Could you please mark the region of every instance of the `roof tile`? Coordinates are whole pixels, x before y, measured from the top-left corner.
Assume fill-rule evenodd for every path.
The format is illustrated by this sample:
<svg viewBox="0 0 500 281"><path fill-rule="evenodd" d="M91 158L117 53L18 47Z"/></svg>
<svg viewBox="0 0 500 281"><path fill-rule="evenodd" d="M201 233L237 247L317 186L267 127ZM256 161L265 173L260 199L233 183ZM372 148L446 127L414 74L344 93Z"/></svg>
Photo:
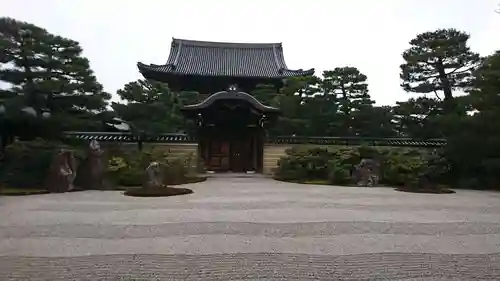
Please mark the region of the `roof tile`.
<svg viewBox="0 0 500 281"><path fill-rule="evenodd" d="M272 78L283 78L297 76L312 75L315 69L303 70L289 70L284 59L282 43L230 43L198 41L179 39L173 39L169 57L166 64L162 65L157 65L153 64L147 65L139 62L138 67L141 73L147 78L149 72L158 72L182 75L219 76L239 77Z"/></svg>

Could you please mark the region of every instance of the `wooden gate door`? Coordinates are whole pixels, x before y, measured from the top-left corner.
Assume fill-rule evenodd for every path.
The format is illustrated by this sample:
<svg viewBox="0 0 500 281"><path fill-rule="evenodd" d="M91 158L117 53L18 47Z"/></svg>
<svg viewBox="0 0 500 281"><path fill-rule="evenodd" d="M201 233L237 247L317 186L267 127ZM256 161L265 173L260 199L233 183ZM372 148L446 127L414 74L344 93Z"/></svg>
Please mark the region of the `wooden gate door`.
<svg viewBox="0 0 500 281"><path fill-rule="evenodd" d="M210 140L209 160L209 170L220 171L228 171L230 167L230 144L228 141L218 140Z"/></svg>
<svg viewBox="0 0 500 281"><path fill-rule="evenodd" d="M251 164L252 157L250 157L249 152L250 152L249 147L250 143L248 138L241 139L235 140L231 143L231 170L234 172L246 172L250 168L249 164Z"/></svg>

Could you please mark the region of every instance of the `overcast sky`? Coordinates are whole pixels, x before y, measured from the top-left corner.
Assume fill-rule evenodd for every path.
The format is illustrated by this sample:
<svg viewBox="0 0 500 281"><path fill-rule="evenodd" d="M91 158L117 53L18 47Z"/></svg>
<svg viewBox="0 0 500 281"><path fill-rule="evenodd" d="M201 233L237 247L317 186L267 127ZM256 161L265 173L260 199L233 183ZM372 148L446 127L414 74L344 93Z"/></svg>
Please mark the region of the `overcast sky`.
<svg viewBox="0 0 500 281"><path fill-rule="evenodd" d="M45 28L50 32L79 41L99 80L109 92L113 93L126 83L142 77L135 66L137 62L161 64L166 63L172 37L208 41L257 42L282 42L288 67L292 69L315 67L318 75L324 70L340 66L355 66L368 76L370 93L378 104L389 104L406 99L410 96L399 88L399 66L402 62L401 54L408 46L408 42L418 33L440 28L454 27L471 33L470 46L484 56L500 48L500 14L494 12L498 6L498 0L309 0L305 1L265 0L240 1L220 0L140 0L0 0L0 16L7 16L30 22Z"/></svg>

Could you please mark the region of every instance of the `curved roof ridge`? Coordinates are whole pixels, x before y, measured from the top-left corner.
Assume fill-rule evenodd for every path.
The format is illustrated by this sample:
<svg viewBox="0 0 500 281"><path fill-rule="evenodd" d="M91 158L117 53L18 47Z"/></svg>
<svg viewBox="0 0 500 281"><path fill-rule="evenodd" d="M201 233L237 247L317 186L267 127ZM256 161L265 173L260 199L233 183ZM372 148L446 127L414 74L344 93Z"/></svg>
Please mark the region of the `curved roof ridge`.
<svg viewBox="0 0 500 281"><path fill-rule="evenodd" d="M209 47L235 48L269 48L278 47L278 48L282 46L282 42L266 43L255 43L231 42L209 41L204 41L194 40L175 38L173 36L172 41L175 44L181 44L185 46Z"/></svg>
<svg viewBox="0 0 500 281"><path fill-rule="evenodd" d="M239 91L219 91L209 96L205 100L195 104L185 106L180 110L198 109L203 107L207 107L213 104L216 100L233 99L238 99L245 100L251 104L256 108L262 111L279 112L280 110L274 107L265 105L261 103L261 102L251 95L247 93Z"/></svg>

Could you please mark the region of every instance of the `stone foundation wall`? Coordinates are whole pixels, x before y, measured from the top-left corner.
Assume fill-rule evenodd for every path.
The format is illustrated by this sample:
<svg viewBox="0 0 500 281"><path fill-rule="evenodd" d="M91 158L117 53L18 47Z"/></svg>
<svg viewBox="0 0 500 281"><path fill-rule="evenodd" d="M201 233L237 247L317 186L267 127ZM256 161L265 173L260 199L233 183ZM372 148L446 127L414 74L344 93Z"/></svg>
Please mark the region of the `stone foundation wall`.
<svg viewBox="0 0 500 281"><path fill-rule="evenodd" d="M266 174L272 174L275 167L276 168L277 167L277 163L278 161L281 157L286 155L285 151L293 146L294 145L282 144L265 144L264 146L263 165L263 173Z"/></svg>

